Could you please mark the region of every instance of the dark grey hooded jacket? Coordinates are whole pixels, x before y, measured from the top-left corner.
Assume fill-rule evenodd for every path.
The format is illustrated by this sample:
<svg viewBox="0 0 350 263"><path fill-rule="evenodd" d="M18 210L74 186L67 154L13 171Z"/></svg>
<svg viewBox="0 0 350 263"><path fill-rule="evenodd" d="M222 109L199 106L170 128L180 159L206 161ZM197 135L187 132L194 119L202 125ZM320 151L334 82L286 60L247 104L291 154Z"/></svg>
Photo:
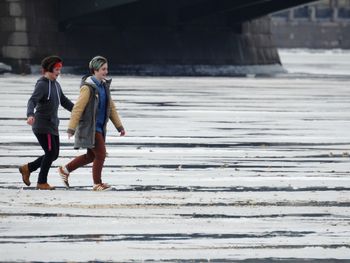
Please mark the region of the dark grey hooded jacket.
<svg viewBox="0 0 350 263"><path fill-rule="evenodd" d="M58 108L60 104L69 111L71 111L74 105L64 94L59 83L56 80L52 81L42 76L37 82L34 90L32 95L28 101L27 106L27 117L31 116L35 116L35 121L32 127L33 133L44 134L48 133L59 136L58 128L59 124L58 112Z"/></svg>

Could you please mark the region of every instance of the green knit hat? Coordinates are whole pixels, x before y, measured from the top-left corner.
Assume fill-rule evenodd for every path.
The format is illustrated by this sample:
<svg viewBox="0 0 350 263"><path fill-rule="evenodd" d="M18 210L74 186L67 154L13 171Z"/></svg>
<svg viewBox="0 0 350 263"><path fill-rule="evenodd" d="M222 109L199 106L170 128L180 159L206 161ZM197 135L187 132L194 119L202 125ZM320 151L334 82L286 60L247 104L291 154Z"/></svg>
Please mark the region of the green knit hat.
<svg viewBox="0 0 350 263"><path fill-rule="evenodd" d="M103 65L107 63L107 59L101 56L95 56L89 63L89 68L91 73L92 73L93 75L94 71L98 71Z"/></svg>

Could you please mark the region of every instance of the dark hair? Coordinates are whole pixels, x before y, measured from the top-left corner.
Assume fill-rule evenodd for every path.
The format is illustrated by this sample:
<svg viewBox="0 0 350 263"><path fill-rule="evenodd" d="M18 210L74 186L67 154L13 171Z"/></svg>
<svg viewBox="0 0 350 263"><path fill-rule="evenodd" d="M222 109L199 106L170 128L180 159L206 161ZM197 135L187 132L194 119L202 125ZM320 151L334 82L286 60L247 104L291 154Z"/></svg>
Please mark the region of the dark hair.
<svg viewBox="0 0 350 263"><path fill-rule="evenodd" d="M58 56L53 55L44 58L41 63L41 66L45 72L47 71L49 72L53 72L54 66L57 63L61 63L64 61Z"/></svg>

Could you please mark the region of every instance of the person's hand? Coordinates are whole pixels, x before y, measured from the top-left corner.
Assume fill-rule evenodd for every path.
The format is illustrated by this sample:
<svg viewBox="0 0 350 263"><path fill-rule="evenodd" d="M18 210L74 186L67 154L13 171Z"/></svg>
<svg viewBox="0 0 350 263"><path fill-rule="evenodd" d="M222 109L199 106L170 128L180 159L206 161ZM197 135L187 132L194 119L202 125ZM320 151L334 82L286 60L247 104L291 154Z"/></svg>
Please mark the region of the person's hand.
<svg viewBox="0 0 350 263"><path fill-rule="evenodd" d="M73 134L68 132L67 135L68 133L68 139L70 139L73 135Z"/></svg>
<svg viewBox="0 0 350 263"><path fill-rule="evenodd" d="M120 136L125 136L126 133L125 130L121 130L120 132Z"/></svg>
<svg viewBox="0 0 350 263"><path fill-rule="evenodd" d="M27 119L27 124L31 126L34 124L35 120L36 119L32 116L29 116Z"/></svg>

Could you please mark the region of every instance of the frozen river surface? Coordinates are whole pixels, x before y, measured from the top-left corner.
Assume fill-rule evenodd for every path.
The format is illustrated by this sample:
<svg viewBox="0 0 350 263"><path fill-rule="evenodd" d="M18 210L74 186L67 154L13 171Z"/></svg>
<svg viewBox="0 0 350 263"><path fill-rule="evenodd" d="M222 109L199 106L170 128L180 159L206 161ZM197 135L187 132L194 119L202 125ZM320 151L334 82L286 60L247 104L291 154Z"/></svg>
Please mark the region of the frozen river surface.
<svg viewBox="0 0 350 263"><path fill-rule="evenodd" d="M60 187L54 191L38 191L31 187L24 187L17 169L19 165L32 160L42 152L30 128L25 122L26 104L38 76L1 75L0 83L0 261L71 262L102 261L136 262L270 262L350 262L350 53L342 51L325 52L285 51L280 52L285 66L290 73L273 77L225 78L150 78L113 76L112 92L127 132L127 137L119 137L115 129L110 125L107 140L108 155L102 178L114 186L113 191L99 193L91 191L91 167L82 168L71 174L72 189L64 190L57 174L57 166L64 164L83 151L73 150L72 143L65 134L69 113L60 109L61 154L49 173L49 183ZM79 76L62 75L60 82L67 96L74 100L78 97ZM37 179L36 171L31 178L34 185Z"/></svg>

